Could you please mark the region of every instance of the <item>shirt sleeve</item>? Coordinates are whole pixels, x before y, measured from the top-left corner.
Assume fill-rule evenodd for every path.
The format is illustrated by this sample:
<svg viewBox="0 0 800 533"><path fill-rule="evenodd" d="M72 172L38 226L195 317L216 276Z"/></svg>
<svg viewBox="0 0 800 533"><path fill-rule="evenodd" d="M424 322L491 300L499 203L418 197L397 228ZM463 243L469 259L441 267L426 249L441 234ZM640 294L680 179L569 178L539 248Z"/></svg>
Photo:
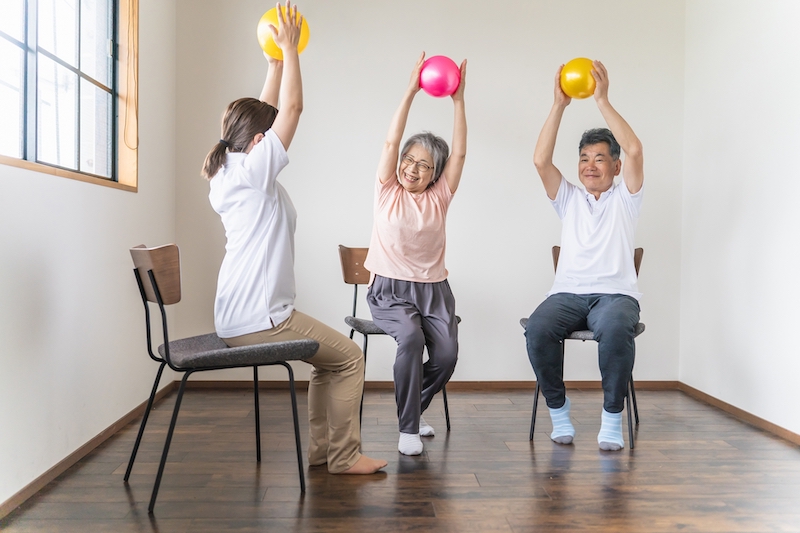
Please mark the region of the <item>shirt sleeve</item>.
<svg viewBox="0 0 800 533"><path fill-rule="evenodd" d="M266 192L273 187L278 175L289 162L288 155L282 143L272 129L266 131L261 142L254 146L244 161L244 167L247 171L248 180L254 188Z"/></svg>
<svg viewBox="0 0 800 533"><path fill-rule="evenodd" d="M550 201L560 219L562 219L566 216L572 195L576 193L577 187L566 180L562 174L561 178L561 182L555 199Z"/></svg>
<svg viewBox="0 0 800 533"><path fill-rule="evenodd" d="M642 204L644 188L645 188L644 183L638 192L634 194L630 193L623 179L618 187L624 202L633 217L638 218L640 214Z"/></svg>
<svg viewBox="0 0 800 533"><path fill-rule="evenodd" d="M446 179L444 175L441 175L439 179L431 187L431 192L435 193L440 200L439 201L445 206L449 205L453 198L455 193L451 191Z"/></svg>

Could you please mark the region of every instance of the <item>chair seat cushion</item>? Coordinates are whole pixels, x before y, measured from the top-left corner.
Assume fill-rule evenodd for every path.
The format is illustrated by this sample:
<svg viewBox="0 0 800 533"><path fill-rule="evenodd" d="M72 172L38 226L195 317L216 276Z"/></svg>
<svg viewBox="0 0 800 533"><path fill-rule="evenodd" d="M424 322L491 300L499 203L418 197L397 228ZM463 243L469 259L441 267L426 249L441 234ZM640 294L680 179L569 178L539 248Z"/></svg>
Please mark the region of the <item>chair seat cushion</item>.
<svg viewBox="0 0 800 533"><path fill-rule="evenodd" d="M387 334L371 320L363 319L351 316L347 316L345 319L345 323L355 330L364 335L376 334L380 335ZM457 323L461 322L460 316L455 316Z"/></svg>
<svg viewBox="0 0 800 533"><path fill-rule="evenodd" d="M283 361L304 360L314 357L320 345L315 341L309 339L305 340L286 341L253 345L237 347L228 347L222 339L215 333L200 335L169 342L171 364L180 369L191 369L253 366L271 364ZM160 355L165 358L165 351L163 343L158 349Z"/></svg>
<svg viewBox="0 0 800 533"><path fill-rule="evenodd" d="M590 340L595 340L593 331L589 330L578 330L567 335L566 339L581 340L585 341ZM645 324L640 322L635 326L634 338L639 336L643 332L645 331ZM524 329L528 323L528 318L520 318L520 324Z"/></svg>
<svg viewBox="0 0 800 533"><path fill-rule="evenodd" d="M376 334L381 335L386 334L383 330L374 324L372 320L363 319L351 316L347 316L345 319L346 324L356 331L364 335Z"/></svg>

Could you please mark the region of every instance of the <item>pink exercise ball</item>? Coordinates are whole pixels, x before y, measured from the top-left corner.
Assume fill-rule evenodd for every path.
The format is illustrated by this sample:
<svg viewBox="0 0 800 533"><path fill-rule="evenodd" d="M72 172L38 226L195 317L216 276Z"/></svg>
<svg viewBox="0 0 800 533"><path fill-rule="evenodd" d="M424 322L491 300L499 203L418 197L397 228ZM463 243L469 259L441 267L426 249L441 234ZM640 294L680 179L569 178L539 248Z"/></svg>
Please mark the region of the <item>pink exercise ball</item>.
<svg viewBox="0 0 800 533"><path fill-rule="evenodd" d="M420 72L420 87L426 92L432 96L437 97L443 97L452 95L457 89L460 83L461 75L458 65L449 58L445 56L432 56L424 62Z"/></svg>

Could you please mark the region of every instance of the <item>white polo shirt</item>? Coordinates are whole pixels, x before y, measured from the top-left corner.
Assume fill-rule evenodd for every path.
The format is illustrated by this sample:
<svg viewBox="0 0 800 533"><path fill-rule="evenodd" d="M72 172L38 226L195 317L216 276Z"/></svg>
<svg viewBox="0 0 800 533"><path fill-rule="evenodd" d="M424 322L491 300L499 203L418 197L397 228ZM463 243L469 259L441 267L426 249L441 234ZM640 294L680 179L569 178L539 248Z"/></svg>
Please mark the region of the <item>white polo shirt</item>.
<svg viewBox="0 0 800 533"><path fill-rule="evenodd" d="M286 191L277 180L278 173L288 164L288 156L280 140L273 131L269 130L262 141L248 153L227 153L225 164L210 182L209 200L213 208L221 217L227 239L225 255L219 273L214 312L216 332L221 338L229 338L269 329L286 320L294 309L295 289L294 266L294 235L296 224L296 211Z"/></svg>
<svg viewBox="0 0 800 533"><path fill-rule="evenodd" d="M631 194L622 180L603 193L597 200L583 189L570 183L562 176L556 199L551 202L562 222L561 249L554 283L547 296L558 293L589 294L625 294L638 300L643 295L638 291L636 274L633 260L635 231L643 198L643 188L635 194Z"/></svg>

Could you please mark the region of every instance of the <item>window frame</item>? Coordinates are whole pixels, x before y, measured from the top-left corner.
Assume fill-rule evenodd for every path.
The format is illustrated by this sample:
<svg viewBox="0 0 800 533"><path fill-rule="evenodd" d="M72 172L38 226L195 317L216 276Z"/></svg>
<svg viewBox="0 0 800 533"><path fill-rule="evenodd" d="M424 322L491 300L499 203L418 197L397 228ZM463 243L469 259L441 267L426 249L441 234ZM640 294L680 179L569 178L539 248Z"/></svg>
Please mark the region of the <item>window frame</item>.
<svg viewBox="0 0 800 533"><path fill-rule="evenodd" d="M117 95L112 104L112 108L116 114L116 144L113 156L115 166L116 180L98 177L72 170L0 154L0 165L9 166L132 192L138 192L138 52L139 0L116 0L118 15L115 19L117 34L116 66L117 72ZM25 77L30 76L26 58ZM26 85L31 82L28 77Z"/></svg>

